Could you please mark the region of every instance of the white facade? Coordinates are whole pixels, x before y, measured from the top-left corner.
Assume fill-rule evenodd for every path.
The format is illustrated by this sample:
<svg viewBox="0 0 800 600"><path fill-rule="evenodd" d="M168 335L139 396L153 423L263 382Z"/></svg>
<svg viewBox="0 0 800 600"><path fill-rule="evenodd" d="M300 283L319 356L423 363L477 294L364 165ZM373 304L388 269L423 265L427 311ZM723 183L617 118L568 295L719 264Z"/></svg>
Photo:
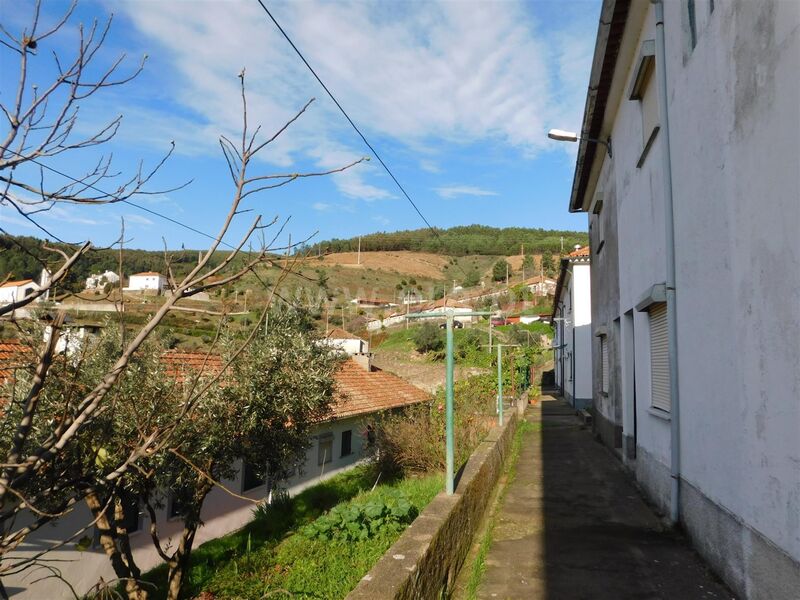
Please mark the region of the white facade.
<svg viewBox="0 0 800 600"><path fill-rule="evenodd" d="M592 402L591 288L589 259L582 257L562 258L562 267L554 305L554 324L555 336L553 345L555 350L554 367L556 384L561 390L563 396L576 409L586 408Z"/></svg>
<svg viewBox="0 0 800 600"><path fill-rule="evenodd" d="M679 458L680 520L700 552L741 598L797 599L800 588L800 424L800 246L796 243L800 222L800 3L792 1L682 1L664 2L668 112L671 149L676 267L677 369L680 410L676 451ZM571 208L590 212L595 333L605 331L610 382L604 399L599 388L602 361L595 341L595 400L600 399L596 424L608 444L615 447L655 502L665 511L670 504L672 406L662 406L669 365L660 358L664 341L660 323L666 275L663 134L659 129L657 83L658 61L653 49L656 32L654 8L650 2L632 2L622 29L600 25L591 87L598 90L603 63L615 65L612 80L603 82L606 91L587 102L583 136L613 140L613 159L600 147L590 153L586 142L581 142ZM601 20L606 24L625 3L605 0ZM656 68L648 75L647 62Z"/></svg>
<svg viewBox="0 0 800 600"><path fill-rule="evenodd" d="M85 285L86 289L95 289L99 287L103 287L106 283L111 283L112 285L118 283L120 279L118 275L112 271L108 270L99 274L93 274L86 279Z"/></svg>
<svg viewBox="0 0 800 600"><path fill-rule="evenodd" d="M146 272L129 276L129 284L126 290L137 291L155 290L159 293L167 287L167 279L163 274L152 272Z"/></svg>
<svg viewBox="0 0 800 600"><path fill-rule="evenodd" d="M366 415L325 423L316 430L307 451L304 466L279 487L287 489L292 496L353 466L364 457ZM56 565L62 575L75 589L78 594L84 594L102 577L107 581L114 581L115 575L109 561L100 545L82 551L75 548L75 543L71 543L46 555L49 564ZM203 526L197 531L194 547L239 529L252 520L255 503L232 496L216 486L206 499L202 512ZM37 577L28 572L4 578L3 583L10 595L21 600L50 600L74 598L65 584L55 577L47 578ZM93 521L90 511L81 503L68 517L60 519L55 525L45 527L28 537L20 555L40 551L45 543L51 545L70 536ZM161 563L148 532L149 520L146 514L141 514L139 530L131 538L135 560L143 570L148 570ZM257 500L266 498L270 491L265 483L251 489L244 489L241 465L237 479L222 481L223 485L238 494ZM165 498L164 507L157 512L159 530L165 536L180 535L183 526L180 518L168 518L169 501ZM350 453L342 455L347 446L342 442L348 431L350 442ZM84 535L93 536L91 527L86 534L79 535L75 542Z"/></svg>
<svg viewBox="0 0 800 600"><path fill-rule="evenodd" d="M19 281L10 281L0 286L0 304L9 304L17 302L31 295L40 289L39 285L32 280L23 280Z"/></svg>

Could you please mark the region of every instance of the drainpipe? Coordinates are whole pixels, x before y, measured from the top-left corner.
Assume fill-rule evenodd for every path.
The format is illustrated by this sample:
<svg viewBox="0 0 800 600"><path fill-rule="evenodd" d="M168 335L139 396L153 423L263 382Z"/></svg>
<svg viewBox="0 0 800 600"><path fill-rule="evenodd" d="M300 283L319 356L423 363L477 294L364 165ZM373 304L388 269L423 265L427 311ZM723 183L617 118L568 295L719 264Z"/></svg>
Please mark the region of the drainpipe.
<svg viewBox="0 0 800 600"><path fill-rule="evenodd" d="M667 104L668 100L667 87L663 0L651 0L655 6L656 28L656 73L657 77L660 127L663 142L662 151L662 163L664 188L666 265L666 290L668 329L668 341L671 414L670 426L671 434L671 486L670 519L674 525L680 521L680 410L679 393L676 290L675 243L671 158L670 131Z"/></svg>

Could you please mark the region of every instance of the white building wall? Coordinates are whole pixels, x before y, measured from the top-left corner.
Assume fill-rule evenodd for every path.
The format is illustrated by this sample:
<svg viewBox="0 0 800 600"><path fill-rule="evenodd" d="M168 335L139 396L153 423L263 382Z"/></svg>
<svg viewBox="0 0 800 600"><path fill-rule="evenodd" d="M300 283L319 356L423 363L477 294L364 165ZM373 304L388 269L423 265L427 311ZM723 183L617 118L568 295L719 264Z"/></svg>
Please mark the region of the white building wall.
<svg viewBox="0 0 800 600"><path fill-rule="evenodd" d="M753 598L790 598L800 587L800 407L800 246L796 240L800 224L800 84L800 2L716 2L713 14L708 2L697 0L698 34L694 50L687 43L686 1L664 2L675 215L681 430L682 509L686 526L700 549L737 592ZM661 155L663 136L659 135L640 168L635 167L643 147L640 106L626 95L606 113L612 116L613 162L606 157L599 185L611 178L616 188L620 318L633 308L646 289L665 280L663 187ZM636 435L638 455L630 461L639 478L663 509L669 500L670 422L650 410L649 315L633 310L633 328L636 398L636 431L626 402L622 421L626 435ZM649 5L634 55L644 39L655 39L653 7ZM624 88L626 92L636 64L629 63Z"/></svg>
<svg viewBox="0 0 800 600"><path fill-rule="evenodd" d="M365 428L370 416L349 418L327 423L317 430L306 453L305 467L279 486L286 489L292 496L351 467L364 458ZM108 559L100 547L79 552L73 542L60 549L47 554L46 558L76 590L78 594L84 594L102 577L107 581L115 580L115 576ZM256 503L237 498L215 486L206 500L202 512L204 524L197 532L195 546L237 530L251 521ZM74 598L67 587L56 578L42 578L30 571L3 578L3 584L12 597L22 600L50 600ZM64 540L94 520L82 502L69 516L43 528L28 538L19 555L28 555L56 542ZM143 515L141 528L131 538L135 559L140 567L146 571L158 565L160 561L147 530L150 521ZM264 499L268 492L266 485L243 491L241 477L221 482L233 492L258 500ZM318 465L318 434L333 432L333 458L323 466ZM179 536L183 525L180 519L167 519L166 507L158 513L158 526L164 537L171 535ZM352 454L343 457L340 452L343 431L352 431ZM77 536L76 541L84 535L92 536L93 528Z"/></svg>

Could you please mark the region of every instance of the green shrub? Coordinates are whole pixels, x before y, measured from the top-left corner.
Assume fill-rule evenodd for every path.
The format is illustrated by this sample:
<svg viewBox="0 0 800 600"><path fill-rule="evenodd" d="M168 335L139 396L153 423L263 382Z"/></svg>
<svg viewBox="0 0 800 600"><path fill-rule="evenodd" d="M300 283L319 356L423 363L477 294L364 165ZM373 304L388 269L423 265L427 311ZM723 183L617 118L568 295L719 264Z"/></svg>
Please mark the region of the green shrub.
<svg viewBox="0 0 800 600"><path fill-rule="evenodd" d="M416 350L420 353L435 352L443 350L445 345L444 332L431 322L426 322L417 330L414 336L414 342Z"/></svg>
<svg viewBox="0 0 800 600"><path fill-rule="evenodd" d="M304 527L301 531L304 536L310 539L318 538L328 540L337 539L347 541L365 540L387 531L400 531L416 517L417 511L406 496L398 490L390 490L383 494L377 495L362 502L352 502L348 504L338 505L312 523Z"/></svg>

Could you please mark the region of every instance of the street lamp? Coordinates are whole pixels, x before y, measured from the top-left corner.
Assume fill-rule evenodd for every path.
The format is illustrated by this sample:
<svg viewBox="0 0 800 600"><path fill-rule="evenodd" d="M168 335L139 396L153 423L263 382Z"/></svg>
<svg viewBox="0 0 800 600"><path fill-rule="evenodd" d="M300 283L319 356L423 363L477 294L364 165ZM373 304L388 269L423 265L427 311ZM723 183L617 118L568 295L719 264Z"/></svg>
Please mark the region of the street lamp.
<svg viewBox="0 0 800 600"><path fill-rule="evenodd" d="M613 158L612 153L611 138L609 137L607 141L594 138L585 138L578 135L577 133L558 129L551 129L548 133L548 138L558 141L575 142L579 140L584 140L588 142L597 143L606 146L609 158Z"/></svg>

